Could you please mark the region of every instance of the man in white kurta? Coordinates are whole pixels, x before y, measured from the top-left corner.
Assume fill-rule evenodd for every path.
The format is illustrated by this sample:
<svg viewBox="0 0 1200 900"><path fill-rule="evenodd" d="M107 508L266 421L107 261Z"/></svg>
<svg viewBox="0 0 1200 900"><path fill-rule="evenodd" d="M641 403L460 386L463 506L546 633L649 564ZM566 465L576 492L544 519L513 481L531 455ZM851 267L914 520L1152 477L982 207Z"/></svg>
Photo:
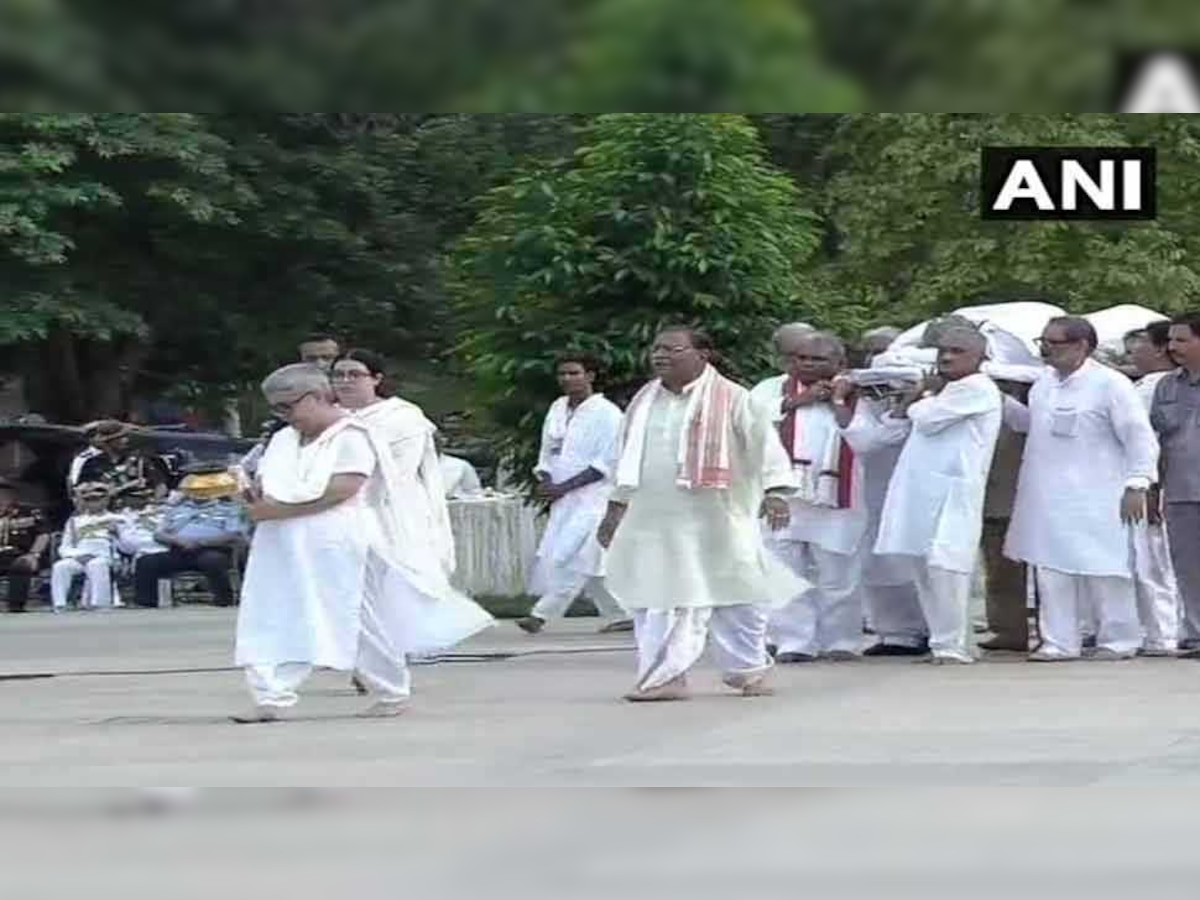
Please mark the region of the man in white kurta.
<svg viewBox="0 0 1200 900"><path fill-rule="evenodd" d="M1129 525L1135 593L1143 636L1141 654L1148 656L1169 656L1177 649L1180 625L1180 600L1165 525L1162 520L1161 494L1156 485L1151 491L1146 521ZM1152 408L1156 388L1163 377L1176 368L1168 353L1170 322L1153 322L1144 329L1127 335L1125 343L1130 362L1138 374L1134 387L1148 414Z"/></svg>
<svg viewBox="0 0 1200 900"><path fill-rule="evenodd" d="M539 496L550 503L550 512L528 583L528 593L539 598L528 617L518 620L518 626L529 633L539 633L548 620L561 617L582 592L590 598L602 616L620 619L621 611L603 585L603 551L595 536L606 511L618 455L622 415L618 407L594 389L597 364L583 354L561 358L556 366L558 381L565 393L554 401L544 419L539 456L535 469Z"/></svg>
<svg viewBox="0 0 1200 900"><path fill-rule="evenodd" d="M885 402L862 395L846 377L839 377L834 384L834 409L840 423L845 422L842 435L861 461L863 469L863 489L867 520L863 541L863 559L860 589L865 617L877 642L866 649L863 656L919 656L927 652L928 630L917 593L912 562L907 557L875 553L887 490L909 432L909 421L892 417Z"/></svg>
<svg viewBox="0 0 1200 900"><path fill-rule="evenodd" d="M789 499L791 511L789 527L775 531L763 528L768 547L796 572L812 583L812 588L772 615L767 639L777 647L777 663L807 662L819 658L852 659L861 651L863 615L860 585L867 515L862 461L843 437L832 404L833 379L844 366L845 349L834 336L812 331L780 334L776 346L786 373L762 381L751 392L751 398L775 424L798 486Z"/></svg>
<svg viewBox="0 0 1200 900"><path fill-rule="evenodd" d="M875 552L912 557L919 601L930 632L929 647L934 663L971 663L974 659L969 643L970 631L969 601L973 576L978 562L986 484L1001 423L1001 395L993 381L978 371L986 353L986 339L972 327L947 327L938 337L938 376L909 393L896 415L905 416L912 426L889 486Z"/></svg>
<svg viewBox="0 0 1200 900"><path fill-rule="evenodd" d="M316 667L356 672L378 701L363 714L378 716L400 713L411 690L405 657L448 647L491 623L490 616L450 586L442 553L434 546L430 522L413 520L411 510L424 507L405 497L387 441L367 425L335 406L327 377L313 366L297 365L278 370L264 382L263 390L275 414L291 423L272 438L259 467L259 490L249 510L257 525L251 546L238 617L236 663L244 668L256 708L239 722L274 721L297 702L297 689Z"/></svg>
<svg viewBox="0 0 1200 900"><path fill-rule="evenodd" d="M638 678L629 700L675 700L687 697L686 674L701 657L709 636L726 684L748 696L766 692L763 682L772 664L765 647L768 610L783 606L809 586L765 549L757 524L762 512L776 528L786 526L790 512L785 497L793 489L792 471L769 419L749 400L749 392L719 375L708 363L711 344L701 331L674 328L658 335L651 354L657 378L638 393L627 410L616 487L600 532L602 545L611 542L606 568L608 589L634 617L638 658Z"/></svg>
<svg viewBox="0 0 1200 900"><path fill-rule="evenodd" d="M1145 409L1128 377L1089 358L1097 346L1095 329L1085 319L1061 316L1047 323L1041 343L1049 368L1031 388L1027 407L1006 397L1004 414L1011 427L1028 435L1005 552L1009 557L1037 567L1041 647L1029 658L1038 662L1077 659L1081 654L1081 633L1085 624L1097 623L1097 658L1126 658L1135 654L1142 641L1131 568L1128 523L1145 521L1148 490L1157 477L1158 444Z"/></svg>

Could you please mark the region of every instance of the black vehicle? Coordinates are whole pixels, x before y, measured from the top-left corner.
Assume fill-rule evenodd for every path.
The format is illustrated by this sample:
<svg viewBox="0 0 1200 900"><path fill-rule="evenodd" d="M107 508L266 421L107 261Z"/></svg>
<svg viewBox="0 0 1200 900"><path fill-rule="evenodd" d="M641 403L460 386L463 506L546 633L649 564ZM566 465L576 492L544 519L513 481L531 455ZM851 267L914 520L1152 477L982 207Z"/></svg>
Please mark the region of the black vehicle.
<svg viewBox="0 0 1200 900"><path fill-rule="evenodd" d="M68 425L0 423L0 474L19 484L22 502L42 509L58 525L70 515L72 504L68 489L68 477L73 458L89 445L83 428ZM185 468L195 463L224 462L243 455L253 447L255 441L214 433L194 432L172 427L162 428L137 428L130 435L131 445L159 463L168 475L168 484L172 489L182 480Z"/></svg>

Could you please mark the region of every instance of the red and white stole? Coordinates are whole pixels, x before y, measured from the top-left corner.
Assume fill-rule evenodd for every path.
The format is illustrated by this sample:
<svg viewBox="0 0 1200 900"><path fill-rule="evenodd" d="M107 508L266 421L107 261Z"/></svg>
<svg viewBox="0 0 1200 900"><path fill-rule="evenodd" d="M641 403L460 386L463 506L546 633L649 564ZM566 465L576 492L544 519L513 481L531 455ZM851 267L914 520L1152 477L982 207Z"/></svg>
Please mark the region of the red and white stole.
<svg viewBox="0 0 1200 900"><path fill-rule="evenodd" d="M785 414L779 426L781 441L794 468L802 468L807 477L800 487L799 497L815 505L840 509L851 509L854 489L853 479L854 453L837 428L831 428L828 437L814 459L805 458L801 455L804 445L802 434L803 416L799 415L801 408L794 408ZM783 385L783 400L795 399L804 388L797 379L788 376Z"/></svg>

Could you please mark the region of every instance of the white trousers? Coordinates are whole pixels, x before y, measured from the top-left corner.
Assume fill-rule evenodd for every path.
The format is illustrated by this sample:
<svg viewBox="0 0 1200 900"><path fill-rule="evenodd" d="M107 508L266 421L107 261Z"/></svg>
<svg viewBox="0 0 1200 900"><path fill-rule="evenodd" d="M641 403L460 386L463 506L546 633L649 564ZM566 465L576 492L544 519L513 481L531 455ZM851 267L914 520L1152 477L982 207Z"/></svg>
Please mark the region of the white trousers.
<svg viewBox="0 0 1200 900"><path fill-rule="evenodd" d="M899 585L863 585L861 591L868 619L879 643L893 646L919 647L927 640L929 632L914 583Z"/></svg>
<svg viewBox="0 0 1200 900"><path fill-rule="evenodd" d="M355 671L373 695L382 701L399 702L409 697L411 692L411 678L404 654L396 651L386 637L369 601L364 601L361 610L361 621ZM315 668L308 662L286 662L281 664L248 666L245 670L249 689L256 705L285 708L294 706L298 701L298 690Z"/></svg>
<svg viewBox="0 0 1200 900"><path fill-rule="evenodd" d="M812 584L811 588L771 616L767 638L782 653L802 653L814 656L833 651L860 652L863 642L863 599L859 589L862 569L860 553L846 555L829 552L813 544L793 541L769 541L772 551L794 571Z"/></svg>
<svg viewBox="0 0 1200 900"><path fill-rule="evenodd" d="M1036 570L1040 601L1039 628L1042 640L1041 652L1066 657L1078 657L1081 652L1081 636L1087 623L1095 621L1097 646L1124 655L1134 653L1142 643L1133 578L1075 575L1040 566Z"/></svg>
<svg viewBox="0 0 1200 900"><path fill-rule="evenodd" d="M970 604L974 573L952 571L929 565L924 558L914 560L915 584L921 609L929 630L929 646L931 654L936 657L969 660L974 658L970 648Z"/></svg>
<svg viewBox="0 0 1200 900"><path fill-rule="evenodd" d="M549 579L550 588L537 602L531 611L532 616L545 620L562 617L580 594L584 592L594 604L600 616L607 618L621 618L625 615L618 603L607 590L602 577L593 576L562 567L555 567Z"/></svg>
<svg viewBox="0 0 1200 900"><path fill-rule="evenodd" d="M659 687L684 674L699 661L711 636L714 662L721 670L727 683L739 684L766 673L774 665L766 651L767 612L750 604L712 608L638 609L633 611L638 663L637 689L644 691Z"/></svg>
<svg viewBox="0 0 1200 900"><path fill-rule="evenodd" d="M53 608L61 609L66 607L71 587L77 577L84 577L84 586L80 603L83 608L94 608L109 607L115 605L111 568L108 560L94 557L85 564L73 559L63 558L53 564L51 574L51 596Z"/></svg>
<svg viewBox="0 0 1200 900"><path fill-rule="evenodd" d="M1157 650L1173 650L1177 647L1180 625L1180 601L1165 528L1161 524L1153 525L1143 523L1129 528L1135 592L1139 619L1143 633L1143 648Z"/></svg>

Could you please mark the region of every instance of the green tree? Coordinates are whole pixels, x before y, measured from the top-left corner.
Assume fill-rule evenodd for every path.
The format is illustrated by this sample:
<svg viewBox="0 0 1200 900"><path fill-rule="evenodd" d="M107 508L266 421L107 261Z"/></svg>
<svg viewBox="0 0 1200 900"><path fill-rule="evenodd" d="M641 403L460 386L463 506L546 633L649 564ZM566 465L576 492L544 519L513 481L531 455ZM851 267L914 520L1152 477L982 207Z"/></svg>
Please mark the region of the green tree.
<svg viewBox="0 0 1200 900"><path fill-rule="evenodd" d="M756 130L740 115L600 115L586 130L573 157L532 168L487 195L475 226L461 239L447 261L447 271L464 334L459 353L476 381L475 407L488 412L504 456L525 474L535 459L539 417L556 394L553 372L554 354L569 347L592 350L608 362L608 384L624 390L646 379L645 351L657 327L666 321L698 322L713 334L728 372L735 378L753 378L771 367L768 339L775 324L793 318L827 319L831 310L811 308L800 295L800 269L818 242L813 221L791 180L768 164Z"/></svg>
<svg viewBox="0 0 1200 900"><path fill-rule="evenodd" d="M697 112L730 109L752 112L785 109L821 112L856 108L858 96L852 85L826 65L807 14L794 0L595 0L576 4L576 15L569 19L562 40L533 55L524 66L514 67L463 102L476 109L599 112L613 110Z"/></svg>
<svg viewBox="0 0 1200 900"><path fill-rule="evenodd" d="M1124 121L1113 115L973 115L885 114L846 117L832 151L836 170L827 193L827 208L839 235L838 247L823 276L827 290L867 305L875 318L907 324L967 303L1040 296L1074 311L1085 312L1124 302L1139 302L1169 310L1186 306L1196 294L1200 281L1185 255L1187 241L1164 222L1126 223L984 222L979 215L979 148L990 145L1126 145L1133 141Z"/></svg>

